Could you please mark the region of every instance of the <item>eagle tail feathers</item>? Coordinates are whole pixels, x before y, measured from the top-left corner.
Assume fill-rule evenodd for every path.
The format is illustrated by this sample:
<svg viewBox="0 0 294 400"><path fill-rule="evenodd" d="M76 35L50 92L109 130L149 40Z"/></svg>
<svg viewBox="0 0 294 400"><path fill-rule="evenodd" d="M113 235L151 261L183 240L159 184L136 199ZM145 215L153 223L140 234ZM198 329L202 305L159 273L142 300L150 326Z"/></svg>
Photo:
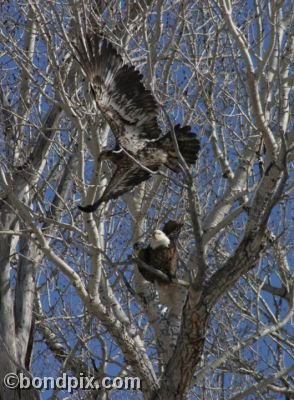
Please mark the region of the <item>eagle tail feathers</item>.
<svg viewBox="0 0 294 400"><path fill-rule="evenodd" d="M175 125L174 130L180 152L188 165L192 165L196 162L200 148L200 142L196 134L191 131L191 127L187 125L182 127L179 125ZM179 164L179 160L175 151L173 140L172 142L171 132L169 132L161 139L161 143L168 151L168 158L166 164L166 166L175 172L180 172Z"/></svg>
<svg viewBox="0 0 294 400"><path fill-rule="evenodd" d="M192 132L190 126L185 126L181 127L177 124L174 129L180 151L187 164L193 164L196 162L200 148L200 143L195 133Z"/></svg>

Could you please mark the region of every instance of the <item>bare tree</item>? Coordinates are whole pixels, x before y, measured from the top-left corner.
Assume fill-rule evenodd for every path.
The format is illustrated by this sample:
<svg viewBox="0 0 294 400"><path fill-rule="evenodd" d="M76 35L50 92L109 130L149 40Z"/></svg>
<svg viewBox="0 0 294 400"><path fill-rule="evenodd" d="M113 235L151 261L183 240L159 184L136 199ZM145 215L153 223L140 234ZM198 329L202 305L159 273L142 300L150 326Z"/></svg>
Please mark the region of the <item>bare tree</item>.
<svg viewBox="0 0 294 400"><path fill-rule="evenodd" d="M142 391L125 391L127 398L162 399L243 399L251 395L266 399L290 399L293 394L292 363L293 344L290 333L290 321L293 316L293 286L290 269L291 233L290 229L291 171L294 149L289 95L293 80L290 69L293 46L293 33L291 1L257 1L247 3L227 0L118 2L84 0L58 3L39 0L25 2L8 0L1 3L0 36L1 65L0 112L1 133L0 322L1 380L0 399L40 398L39 390L9 389L3 378L9 373L34 377L71 375L93 377L101 383L104 377L139 377ZM191 125L201 140L201 152L196 166L190 169L183 165L183 174L175 174L164 170L132 191L98 209L94 214L81 214L76 205L90 203L100 196L112 172L112 165L99 159L101 149L114 143L110 129L94 105L88 85L74 56L74 44L89 31L102 33L124 57L143 73L145 83L162 106L159 122L165 131L172 122ZM137 268L133 245L138 240L147 240L151 232L169 219L177 219L184 223L178 245L180 257L178 276L189 283L188 288L174 284L160 288L144 280ZM121 399L122 392L101 387L93 390L75 390L69 398ZM51 392L53 398L62 395L56 387Z"/></svg>

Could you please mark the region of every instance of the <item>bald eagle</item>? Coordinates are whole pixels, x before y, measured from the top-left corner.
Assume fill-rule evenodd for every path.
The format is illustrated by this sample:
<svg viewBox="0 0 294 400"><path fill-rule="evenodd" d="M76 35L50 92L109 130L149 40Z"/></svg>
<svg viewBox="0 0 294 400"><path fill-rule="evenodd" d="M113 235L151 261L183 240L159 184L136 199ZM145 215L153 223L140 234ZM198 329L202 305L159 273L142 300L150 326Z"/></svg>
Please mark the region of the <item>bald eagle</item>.
<svg viewBox="0 0 294 400"><path fill-rule="evenodd" d="M178 260L176 241L183 225L183 224L173 220L169 220L164 226L162 230L155 230L152 235L150 243L148 247L140 249L140 244L136 243L134 247L137 252L137 263L139 271L146 280L152 283L156 282L161 285L170 283L176 279L176 275Z"/></svg>
<svg viewBox="0 0 294 400"><path fill-rule="evenodd" d="M85 212L94 212L102 203L116 198L130 190L140 183L146 180L162 166L166 166L173 171L180 172L179 163L170 131L163 136L157 121L159 106L151 92L145 88L142 82L142 75L132 66L125 64L122 58L111 44L104 38L97 34L89 34L80 39L80 46L76 48L75 56L81 67L90 85L91 92L97 107L111 128L116 140L115 149L102 152L101 157L108 159L115 164L115 170L103 194L93 205L79 206L79 209ZM180 151L185 160L189 165L195 163L200 147L199 141L189 126L176 125L174 129Z"/></svg>

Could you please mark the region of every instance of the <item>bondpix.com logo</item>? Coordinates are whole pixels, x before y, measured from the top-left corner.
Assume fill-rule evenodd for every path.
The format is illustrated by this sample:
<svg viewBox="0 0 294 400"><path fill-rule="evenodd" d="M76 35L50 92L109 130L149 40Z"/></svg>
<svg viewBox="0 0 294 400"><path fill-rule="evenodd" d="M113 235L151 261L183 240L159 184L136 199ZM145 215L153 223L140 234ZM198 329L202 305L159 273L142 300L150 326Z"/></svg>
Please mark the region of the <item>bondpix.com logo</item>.
<svg viewBox="0 0 294 400"><path fill-rule="evenodd" d="M74 389L100 389L98 388L111 389L140 390L141 388L141 383L139 378L135 377L117 377L113 378L107 377L102 378L100 382L94 377L85 376L82 372L78 377L68 376L65 372L59 378L47 377L30 377L21 372L20 374L12 373L6 374L4 378L4 384L7 388L14 389L18 388L23 389L33 388L38 389L61 389L72 393Z"/></svg>

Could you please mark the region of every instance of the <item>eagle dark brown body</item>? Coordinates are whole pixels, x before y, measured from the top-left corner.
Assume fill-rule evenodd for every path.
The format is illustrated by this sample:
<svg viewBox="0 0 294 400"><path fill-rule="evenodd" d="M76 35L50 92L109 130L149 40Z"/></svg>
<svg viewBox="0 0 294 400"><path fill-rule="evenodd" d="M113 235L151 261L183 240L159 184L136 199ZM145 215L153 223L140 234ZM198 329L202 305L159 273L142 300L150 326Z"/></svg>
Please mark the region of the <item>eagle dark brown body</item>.
<svg viewBox="0 0 294 400"><path fill-rule="evenodd" d="M137 185L147 179L163 165L176 172L180 171L178 158L174 146L171 133L163 135L157 121L159 106L151 92L145 88L142 82L142 75L132 66L125 64L122 58L108 41L98 35L86 35L76 50L76 58L90 84L92 94L98 108L110 126L116 139L116 149L121 151L105 152L104 156L109 155L109 159L117 166L103 194L94 204L79 208L85 212L94 212L100 204L116 198L129 191ZM199 141L189 126L176 125L174 129L180 152L187 163L192 165L196 161L200 147Z"/></svg>
<svg viewBox="0 0 294 400"><path fill-rule="evenodd" d="M138 253L138 268L144 279L152 283L156 282L160 284L168 284L174 279L176 279L177 266L178 262L178 256L176 242L177 239L183 224L170 220L163 227L162 231L155 231L153 235L153 245L156 241L155 234L159 232L158 243L160 243L160 232L163 233L163 241L165 240L164 236L168 239L169 243L167 246L167 241L155 248L152 248L152 241L148 247L141 249ZM163 273L164 274L158 274L154 271L147 269L145 264Z"/></svg>

